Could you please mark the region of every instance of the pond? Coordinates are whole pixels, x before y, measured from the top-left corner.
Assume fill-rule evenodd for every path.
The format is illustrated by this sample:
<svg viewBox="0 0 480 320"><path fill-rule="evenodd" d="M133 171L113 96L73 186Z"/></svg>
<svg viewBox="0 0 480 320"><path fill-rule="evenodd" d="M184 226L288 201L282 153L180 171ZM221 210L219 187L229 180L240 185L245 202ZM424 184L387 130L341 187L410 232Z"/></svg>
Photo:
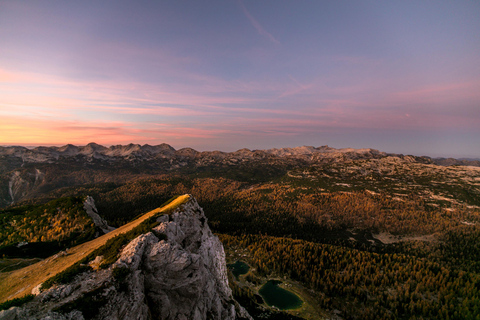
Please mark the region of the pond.
<svg viewBox="0 0 480 320"><path fill-rule="evenodd" d="M237 261L233 264L229 264L228 266L237 280L240 275L246 274L249 270L249 265L242 261Z"/></svg>
<svg viewBox="0 0 480 320"><path fill-rule="evenodd" d="M277 307L281 310L296 309L302 305L303 301L295 294L278 286L282 282L277 280L270 280L258 291L268 305Z"/></svg>

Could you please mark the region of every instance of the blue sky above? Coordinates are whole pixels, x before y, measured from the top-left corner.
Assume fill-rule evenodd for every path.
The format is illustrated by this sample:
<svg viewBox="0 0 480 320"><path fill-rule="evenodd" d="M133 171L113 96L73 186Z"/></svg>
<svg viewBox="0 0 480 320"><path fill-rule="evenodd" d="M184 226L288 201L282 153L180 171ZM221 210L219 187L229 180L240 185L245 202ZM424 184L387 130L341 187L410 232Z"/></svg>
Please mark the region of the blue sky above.
<svg viewBox="0 0 480 320"><path fill-rule="evenodd" d="M0 144L42 145L85 144L93 141L104 144L145 143L168 143L177 148L189 146L201 150L234 150L245 147L252 149L306 145L342 147L372 147L383 151L437 156L480 157L480 3L475 1L172 1L0 1L0 118Z"/></svg>

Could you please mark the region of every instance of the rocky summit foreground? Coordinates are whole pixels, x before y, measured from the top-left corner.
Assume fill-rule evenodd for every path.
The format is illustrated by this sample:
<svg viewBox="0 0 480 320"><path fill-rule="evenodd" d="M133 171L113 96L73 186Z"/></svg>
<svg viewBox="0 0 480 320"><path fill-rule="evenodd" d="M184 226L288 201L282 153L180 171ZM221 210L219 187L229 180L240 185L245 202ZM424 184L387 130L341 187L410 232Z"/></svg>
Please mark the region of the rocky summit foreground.
<svg viewBox="0 0 480 320"><path fill-rule="evenodd" d="M99 256L89 264L95 269L78 274L72 281L37 293L36 297L25 305L0 312L0 319L59 319L79 320L84 319L244 319L251 319L247 312L233 299L228 283L224 249L218 238L212 234L202 210L194 198L190 197L188 201L170 214L163 215L156 219L160 223L151 230L136 237L123 248L116 261L107 268L97 268L103 258Z"/></svg>

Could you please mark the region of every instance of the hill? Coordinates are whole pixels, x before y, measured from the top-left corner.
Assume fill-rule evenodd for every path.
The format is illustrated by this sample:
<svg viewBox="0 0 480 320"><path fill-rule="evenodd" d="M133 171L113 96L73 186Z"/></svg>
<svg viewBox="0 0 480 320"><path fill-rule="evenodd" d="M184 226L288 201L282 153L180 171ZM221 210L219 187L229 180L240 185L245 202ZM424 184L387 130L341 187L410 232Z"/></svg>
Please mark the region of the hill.
<svg viewBox="0 0 480 320"><path fill-rule="evenodd" d="M57 198L93 196L100 216L113 226L120 227L177 194L192 194L203 208L210 228L219 235L226 249L226 261L232 265L249 265L248 273L241 275L229 274L229 282L234 296L254 317L278 319L317 319L341 317L345 319L475 319L480 301L480 168L475 166L435 164L435 159L386 153L371 149L336 149L325 146L256 150L243 149L232 153L212 152L198 152L189 148L177 150L163 146L164 150L154 155L154 146L124 148L91 146L82 153L70 146L72 157L60 155L47 161L26 162L3 176L9 178L20 177L25 182L12 184L12 191L16 202L5 210L15 210L30 205L41 206ZM261 296L261 289L268 281L281 282L281 288L294 291L304 302L301 307L273 316L272 309ZM4 168L22 158L5 156Z"/></svg>
<svg viewBox="0 0 480 320"><path fill-rule="evenodd" d="M33 288L60 273L66 270L90 255L91 253L105 245L110 239L128 232L139 226L143 222L152 217L158 214L164 213L172 210L188 200L188 196L180 196L171 202L160 208L151 211L131 222L115 230L93 240L68 249L64 252L24 268L10 272L0 274L0 302L11 299L21 297L31 292Z"/></svg>

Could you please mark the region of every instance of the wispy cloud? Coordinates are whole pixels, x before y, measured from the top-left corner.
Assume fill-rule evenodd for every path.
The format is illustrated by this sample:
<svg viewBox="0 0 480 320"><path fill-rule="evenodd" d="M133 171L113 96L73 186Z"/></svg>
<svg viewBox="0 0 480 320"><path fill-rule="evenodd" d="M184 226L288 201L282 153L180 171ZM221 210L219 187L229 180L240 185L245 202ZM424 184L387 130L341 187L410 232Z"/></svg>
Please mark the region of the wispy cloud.
<svg viewBox="0 0 480 320"><path fill-rule="evenodd" d="M272 34L265 30L261 24L251 15L241 0L238 0L239 4L243 11L245 15L249 20L253 26L257 31L259 34L267 38L272 42L277 44L281 44L280 43Z"/></svg>
<svg viewBox="0 0 480 320"><path fill-rule="evenodd" d="M421 102L433 102L438 104L447 102L454 103L464 100L478 101L480 98L480 81L476 80L473 81L458 83L436 84L399 92L392 95L392 99L396 98L397 99L404 103L410 101Z"/></svg>
<svg viewBox="0 0 480 320"><path fill-rule="evenodd" d="M279 98L283 98L288 96L295 95L301 92L303 92L311 88L312 86L312 84L305 85L292 76L290 75L287 76L297 85L293 88L289 88L280 95Z"/></svg>

